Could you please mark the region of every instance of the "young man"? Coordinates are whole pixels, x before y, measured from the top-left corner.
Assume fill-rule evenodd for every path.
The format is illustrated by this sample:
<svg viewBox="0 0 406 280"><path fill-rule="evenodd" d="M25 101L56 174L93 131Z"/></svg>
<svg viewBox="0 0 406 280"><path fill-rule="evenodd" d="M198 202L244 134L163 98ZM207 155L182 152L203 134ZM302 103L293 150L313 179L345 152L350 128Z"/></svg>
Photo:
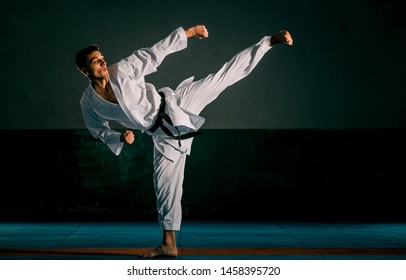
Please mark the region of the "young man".
<svg viewBox="0 0 406 280"><path fill-rule="evenodd" d="M237 54L218 71L198 81L194 81L192 77L182 82L175 90L165 87L157 90L154 85L145 82L144 77L154 72L167 55L181 50L187 47L187 39L194 37L201 39L209 37L205 25L197 25L188 29L178 28L165 38L148 48L141 48L119 62L108 67L106 61L97 45L91 45L77 52L76 57L76 66L89 80L89 85L83 93L80 103L85 124L91 135L107 144L112 152L119 155L125 143L131 145L134 141L133 130L139 130L152 136L154 147L153 163L154 167L153 177L158 215L158 220L163 232L162 244L155 249L140 256L148 258L159 257L177 257L177 252L175 231L180 230L182 214L181 203L183 178L186 156L190 154L193 139L205 120L198 114L226 88L250 74L266 52L276 45L282 43L290 46L294 43L289 31L283 30L271 36L266 36L260 41ZM110 128L109 121L116 121L128 129L123 134Z"/></svg>

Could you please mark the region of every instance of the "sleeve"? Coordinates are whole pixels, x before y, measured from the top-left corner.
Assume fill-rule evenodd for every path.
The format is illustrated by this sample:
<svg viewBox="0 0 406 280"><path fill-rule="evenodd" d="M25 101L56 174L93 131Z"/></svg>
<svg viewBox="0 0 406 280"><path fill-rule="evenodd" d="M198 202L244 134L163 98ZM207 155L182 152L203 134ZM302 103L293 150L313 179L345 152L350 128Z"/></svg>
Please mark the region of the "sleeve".
<svg viewBox="0 0 406 280"><path fill-rule="evenodd" d="M168 36L160 41L156 43L152 46L147 48L142 48L133 52L133 54L117 63L117 70L129 76L133 76L135 79L143 77L156 71L158 66L160 65L166 56L175 52L185 49L187 46L187 38L184 30L181 26L175 30Z"/></svg>
<svg viewBox="0 0 406 280"><path fill-rule="evenodd" d="M120 140L121 133L111 129L108 121L98 116L92 109L87 106L84 106L81 102L81 106L84 122L86 127L90 133L95 139L99 139L106 144L113 153L118 156L121 152L124 145Z"/></svg>

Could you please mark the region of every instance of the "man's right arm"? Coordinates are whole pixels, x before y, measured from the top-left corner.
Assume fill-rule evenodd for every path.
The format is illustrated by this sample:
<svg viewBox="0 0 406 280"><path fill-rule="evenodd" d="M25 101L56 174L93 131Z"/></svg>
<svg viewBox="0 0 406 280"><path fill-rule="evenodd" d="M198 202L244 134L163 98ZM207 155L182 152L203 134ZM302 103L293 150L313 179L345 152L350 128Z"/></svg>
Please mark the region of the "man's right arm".
<svg viewBox="0 0 406 280"><path fill-rule="evenodd" d="M94 113L90 107L86 105L86 102L80 101L81 108L84 121L86 127L90 133L95 139L99 139L106 144L109 148L114 154L119 155L125 143L121 141L121 135L123 134L110 128L108 121L101 118Z"/></svg>

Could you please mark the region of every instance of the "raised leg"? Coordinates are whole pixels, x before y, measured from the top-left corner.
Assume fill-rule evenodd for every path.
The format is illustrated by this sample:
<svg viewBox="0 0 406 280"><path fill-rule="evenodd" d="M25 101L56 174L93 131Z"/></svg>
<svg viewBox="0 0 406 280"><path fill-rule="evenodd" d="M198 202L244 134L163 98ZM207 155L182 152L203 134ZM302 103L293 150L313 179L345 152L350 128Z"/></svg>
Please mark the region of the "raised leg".
<svg viewBox="0 0 406 280"><path fill-rule="evenodd" d="M263 37L261 41L243 50L231 58L231 60L224 64L220 70L207 76L207 77L186 85L178 90L179 100L179 106L193 113L198 114L209 104L217 98L221 92L230 86L249 75L263 57L267 51L277 44L282 43L289 45L293 45L293 40L288 31L284 30L270 36Z"/></svg>

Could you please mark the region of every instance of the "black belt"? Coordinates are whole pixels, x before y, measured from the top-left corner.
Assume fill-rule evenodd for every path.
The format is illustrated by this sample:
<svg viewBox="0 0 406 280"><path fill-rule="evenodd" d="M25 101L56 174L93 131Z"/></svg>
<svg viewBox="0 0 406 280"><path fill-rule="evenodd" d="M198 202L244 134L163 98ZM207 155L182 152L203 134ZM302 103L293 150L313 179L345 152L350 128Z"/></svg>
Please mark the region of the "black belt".
<svg viewBox="0 0 406 280"><path fill-rule="evenodd" d="M165 113L165 105L166 107L165 97L163 92L158 92L161 98L161 103L158 112L157 117L154 124L149 130L153 134L159 127L169 136L178 140L179 146L180 148L181 146L181 140L187 139L201 134L203 133L198 131L186 133L181 135L177 126L174 126L178 134L176 137L163 123L164 119L169 125L173 126L172 120L170 119L169 115Z"/></svg>

